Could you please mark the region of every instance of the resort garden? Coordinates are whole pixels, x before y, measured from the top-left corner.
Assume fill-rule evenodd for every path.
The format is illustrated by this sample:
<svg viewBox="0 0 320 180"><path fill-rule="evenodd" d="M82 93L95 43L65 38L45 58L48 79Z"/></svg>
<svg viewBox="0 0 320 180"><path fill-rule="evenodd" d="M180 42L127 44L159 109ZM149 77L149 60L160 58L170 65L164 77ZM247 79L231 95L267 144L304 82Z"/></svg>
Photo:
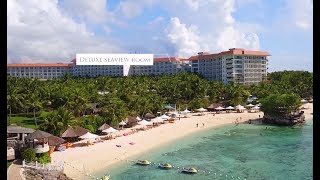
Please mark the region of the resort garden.
<svg viewBox="0 0 320 180"><path fill-rule="evenodd" d="M221 103L227 106L232 105L245 104L250 95L258 97L260 102L268 103L273 101L281 104L281 98L285 99L289 108L293 105L296 106L297 99L313 97L313 74L309 72L299 71L285 71L281 72L275 72L268 74L268 80L255 85L244 85L233 83L225 85L221 82L206 80L199 75L188 73L181 73L173 75L128 77L73 78L66 76L63 78L44 81L33 79L7 77L7 110L8 114L7 123L42 130L57 136L61 135L68 127L72 127L79 126L87 129L94 133L104 123L116 126L128 116L141 116L147 113L151 113L155 114L169 104L175 104L178 109L183 110L186 108L193 110L202 107L206 107L212 103ZM284 94L288 94L288 96L280 96Z"/></svg>

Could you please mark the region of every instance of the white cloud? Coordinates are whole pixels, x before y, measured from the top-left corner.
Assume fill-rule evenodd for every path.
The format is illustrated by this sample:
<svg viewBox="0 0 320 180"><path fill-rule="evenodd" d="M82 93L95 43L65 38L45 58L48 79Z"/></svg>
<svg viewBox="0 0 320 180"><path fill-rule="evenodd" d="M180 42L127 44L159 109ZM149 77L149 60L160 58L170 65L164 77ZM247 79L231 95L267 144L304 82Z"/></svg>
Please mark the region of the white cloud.
<svg viewBox="0 0 320 180"><path fill-rule="evenodd" d="M312 16L313 10L313 0L287 0L287 4L289 11L291 11L293 18L294 24L299 28L306 30L312 29L313 25L313 14Z"/></svg>
<svg viewBox="0 0 320 180"><path fill-rule="evenodd" d="M125 1L121 1L118 6L116 12L120 14L121 15L125 16L127 18L133 18L140 15L143 11L145 7L150 7L153 5L154 1L155 0L134 0L136 1L128 0L123 0Z"/></svg>
<svg viewBox="0 0 320 180"><path fill-rule="evenodd" d="M107 11L107 0L96 0L92 1L84 0L66 0L64 1L63 2L62 7L65 13L69 14L75 17L83 19L85 21L92 23L102 23L109 22L114 20L113 17L112 13Z"/></svg>
<svg viewBox="0 0 320 180"><path fill-rule="evenodd" d="M171 21L166 29L167 37L169 41L170 42L175 45L176 51L179 57L180 56L184 57L194 53L195 52L199 52L201 49L201 44L199 34L196 27L194 26L186 27L186 25L185 24L181 24L179 18L176 17L171 19Z"/></svg>
<svg viewBox="0 0 320 180"><path fill-rule="evenodd" d="M232 14L235 10L235 0L218 0L196 1L187 1L190 3L180 3L182 1L174 0L172 1L161 1L165 4L164 6L175 18L172 19L166 28L165 35L167 38L167 42L173 45L176 50L176 55L184 57L188 57L193 55L200 51L207 51L214 53L227 50L234 47L244 48L254 50L259 50L260 44L257 32L262 28L254 24L246 23L243 24L235 19ZM183 9L183 11L177 11L174 7L179 4L179 9ZM170 6L166 6L170 3Z"/></svg>
<svg viewBox="0 0 320 180"><path fill-rule="evenodd" d="M22 0L12 0L8 2L7 15L8 25L7 42L8 62L18 62L23 59L27 61L31 59L35 62L40 62L49 61L56 62L62 59L65 62L75 57L75 53L88 53L117 52L121 50L109 40L103 39L99 39L93 35L95 34L88 31L86 25L82 23L78 23L59 10L57 0L46 1L38 0L30 0L26 1Z"/></svg>

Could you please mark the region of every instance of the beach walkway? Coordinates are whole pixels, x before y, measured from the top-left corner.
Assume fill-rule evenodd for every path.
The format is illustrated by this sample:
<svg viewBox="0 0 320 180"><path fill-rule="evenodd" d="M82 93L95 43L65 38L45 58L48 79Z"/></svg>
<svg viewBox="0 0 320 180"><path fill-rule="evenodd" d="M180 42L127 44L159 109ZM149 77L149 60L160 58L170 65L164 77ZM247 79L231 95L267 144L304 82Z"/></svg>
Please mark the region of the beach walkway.
<svg viewBox="0 0 320 180"><path fill-rule="evenodd" d="M9 168L7 172L7 180L25 180L25 179L21 177L20 173L21 167L22 169L22 164L21 160L15 160Z"/></svg>

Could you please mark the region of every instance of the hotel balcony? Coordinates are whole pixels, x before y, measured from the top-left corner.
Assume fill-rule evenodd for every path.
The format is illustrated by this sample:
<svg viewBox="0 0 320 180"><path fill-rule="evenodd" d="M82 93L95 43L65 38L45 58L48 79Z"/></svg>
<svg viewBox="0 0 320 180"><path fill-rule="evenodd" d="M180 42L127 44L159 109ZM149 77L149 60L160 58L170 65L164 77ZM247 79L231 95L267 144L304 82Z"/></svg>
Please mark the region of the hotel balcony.
<svg viewBox="0 0 320 180"><path fill-rule="evenodd" d="M47 144L41 145L43 144L40 144L36 145L34 149L35 149L36 153L42 153L50 151L49 150L49 145Z"/></svg>

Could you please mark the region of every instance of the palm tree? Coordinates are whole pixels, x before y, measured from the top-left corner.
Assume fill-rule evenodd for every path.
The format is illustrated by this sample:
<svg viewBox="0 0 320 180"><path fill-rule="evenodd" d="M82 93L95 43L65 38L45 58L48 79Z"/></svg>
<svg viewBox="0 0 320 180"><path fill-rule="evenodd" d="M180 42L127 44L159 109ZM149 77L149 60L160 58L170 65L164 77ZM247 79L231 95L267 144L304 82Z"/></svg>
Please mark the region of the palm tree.
<svg viewBox="0 0 320 180"><path fill-rule="evenodd" d="M28 101L28 105L30 106L33 111L35 125L36 127L38 126L35 113L36 113L36 109L38 109L42 108L42 105L39 99L39 96L36 94L32 93L30 96L30 97Z"/></svg>
<svg viewBox="0 0 320 180"><path fill-rule="evenodd" d="M57 110L56 114L57 118L58 121L62 123L63 130L65 130L71 125L72 125L74 118L74 117L71 112L66 109L63 107L59 107Z"/></svg>

